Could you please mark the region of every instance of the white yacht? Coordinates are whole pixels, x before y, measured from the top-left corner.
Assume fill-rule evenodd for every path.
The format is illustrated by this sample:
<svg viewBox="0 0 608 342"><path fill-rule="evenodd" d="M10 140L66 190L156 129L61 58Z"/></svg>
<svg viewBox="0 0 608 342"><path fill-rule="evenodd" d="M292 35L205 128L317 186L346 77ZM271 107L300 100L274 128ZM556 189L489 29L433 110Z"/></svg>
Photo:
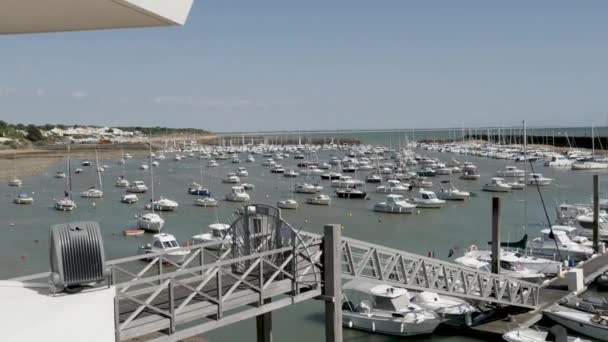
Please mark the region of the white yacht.
<svg viewBox="0 0 608 342"><path fill-rule="evenodd" d="M124 203L131 204L135 203L139 201L139 199L136 194L131 194L127 193L129 194L124 194L121 198L121 202Z"/></svg>
<svg viewBox="0 0 608 342"><path fill-rule="evenodd" d="M141 164L140 167L140 169L145 171L146 170L150 169L149 168L148 164Z"/></svg>
<svg viewBox="0 0 608 342"><path fill-rule="evenodd" d="M217 161L215 160L210 160L207 166L208 167L217 167L218 165Z"/></svg>
<svg viewBox="0 0 608 342"><path fill-rule="evenodd" d="M133 182L128 186L126 191L130 193L145 193L148 189L144 182L139 180L137 180Z"/></svg>
<svg viewBox="0 0 608 342"><path fill-rule="evenodd" d="M169 260L173 263L178 264L182 264L190 254L190 250L185 250L181 249L180 245L172 234L162 233L153 235L153 243L148 245L140 247L140 254L143 254L159 252L169 252L163 255L163 259Z"/></svg>
<svg viewBox="0 0 608 342"><path fill-rule="evenodd" d="M465 200L470 198L470 193L465 191L461 191L454 186L450 180L442 180L440 183L440 190L437 195L439 199L448 200Z"/></svg>
<svg viewBox="0 0 608 342"><path fill-rule="evenodd" d="M608 163L600 162L589 161L585 161L583 162L575 162L571 165L571 169L574 170L594 170L607 169L608 167Z"/></svg>
<svg viewBox="0 0 608 342"><path fill-rule="evenodd" d="M419 196L409 200L418 207L421 208L441 208L447 202L444 200L438 199L435 193L431 191L427 190L420 190L418 194Z"/></svg>
<svg viewBox="0 0 608 342"><path fill-rule="evenodd" d="M465 162L463 167L462 170L461 176L459 177L460 179L469 180L476 180L480 178L480 175L479 170L476 166L469 162Z"/></svg>
<svg viewBox="0 0 608 342"><path fill-rule="evenodd" d="M550 167L571 167L573 163L573 161L561 155L553 155L550 160L545 162L545 166Z"/></svg>
<svg viewBox="0 0 608 342"><path fill-rule="evenodd" d="M601 341L608 341L608 317L603 312L591 313L573 309L560 305L555 305L542 312L547 317L561 325L577 333L588 336Z"/></svg>
<svg viewBox="0 0 608 342"><path fill-rule="evenodd" d="M162 229L165 223L164 219L157 214L153 212L151 213L147 213L139 216L137 220L138 228L153 232L160 232Z"/></svg>
<svg viewBox="0 0 608 342"><path fill-rule="evenodd" d="M124 176L121 176L116 180L115 185L117 187L127 187L131 184L130 183Z"/></svg>
<svg viewBox="0 0 608 342"><path fill-rule="evenodd" d="M490 183L487 183L483 185L482 189L483 191L496 192L510 192L511 188L511 186L505 182L503 178L495 177L493 177Z"/></svg>
<svg viewBox="0 0 608 342"><path fill-rule="evenodd" d="M404 184L400 181L395 179L392 179L388 180L386 185L381 185L377 187L376 188L376 192L383 193L402 193L406 192L410 190L410 188L408 185Z"/></svg>
<svg viewBox="0 0 608 342"><path fill-rule="evenodd" d="M470 325L471 321L467 322L467 315L472 319L472 314L479 311L465 300L449 296L441 295L441 296L436 293L427 291L418 292L416 291L408 291L410 300L410 302L419 306L424 309L434 312L443 320L443 323L455 326Z"/></svg>
<svg viewBox="0 0 608 342"><path fill-rule="evenodd" d="M152 209L152 205L153 206L155 211L174 211L179 205L177 202L166 198L161 197L160 199L153 202L147 205L146 204L146 209Z"/></svg>
<svg viewBox="0 0 608 342"><path fill-rule="evenodd" d="M407 290L386 285L357 281L350 281L343 285L343 294L344 302L342 306L343 323L345 327L398 336L411 336L432 333L440 323L438 316L433 312L411 303Z"/></svg>
<svg viewBox="0 0 608 342"><path fill-rule="evenodd" d="M283 209L296 209L298 208L298 204L296 200L292 199L284 199L286 200L281 200L277 202L277 207Z"/></svg>
<svg viewBox="0 0 608 342"><path fill-rule="evenodd" d="M9 187L10 186L19 187L22 185L22 181L18 178L16 177L12 177L8 182Z"/></svg>
<svg viewBox="0 0 608 342"><path fill-rule="evenodd" d="M300 183L302 184L297 184L295 187L295 192L299 193L312 194L319 192L324 188L322 186L306 183Z"/></svg>
<svg viewBox="0 0 608 342"><path fill-rule="evenodd" d="M236 202L245 202L250 200L250 196L246 193L244 188L241 186L233 186L230 193L226 194L226 199L227 201Z"/></svg>
<svg viewBox="0 0 608 342"><path fill-rule="evenodd" d="M584 246L573 241L569 238L566 231L560 230L553 230L553 235L551 229L543 229L541 232L541 237L536 238L531 241L528 247L533 255L545 256L557 259L558 255L563 259L571 258L576 261L586 260L593 255L594 252L592 248Z"/></svg>
<svg viewBox="0 0 608 342"><path fill-rule="evenodd" d="M501 336L507 342L546 342L549 332L538 329L534 327L529 328L518 328L511 330ZM592 342L589 340L582 339L578 337L567 336L567 342Z"/></svg>
<svg viewBox="0 0 608 342"><path fill-rule="evenodd" d="M253 155L249 155L248 157L247 155L246 162L255 162L255 159Z"/></svg>
<svg viewBox="0 0 608 342"><path fill-rule="evenodd" d="M330 205L331 203L331 199L328 195L320 194L313 197L307 198L306 201L307 204L318 205Z"/></svg>
<svg viewBox="0 0 608 342"><path fill-rule="evenodd" d="M222 180L223 183L235 184L240 182L240 178L235 174L237 173L228 173Z"/></svg>
<svg viewBox="0 0 608 342"><path fill-rule="evenodd" d="M524 267L520 265L515 264L501 263L500 268L500 273L507 276L514 278L531 281L535 281L543 279L545 276L544 274ZM454 262L460 264L464 266L483 271L487 272L491 272L491 266L489 262L486 262L470 256L465 255L454 260Z"/></svg>
<svg viewBox="0 0 608 342"><path fill-rule="evenodd" d="M546 275L553 275L560 274L562 270L562 263L558 261L528 255L524 255L517 252L501 249L500 258L503 263L522 266L527 269ZM469 248L465 254L465 256L474 258L484 262L491 263L491 251L487 250L478 250L475 248Z"/></svg>
<svg viewBox="0 0 608 342"><path fill-rule="evenodd" d="M401 214L411 214L415 212L416 206L415 204L410 203L404 199L403 195L395 194L388 194L385 201L374 204L374 211L379 212Z"/></svg>
<svg viewBox="0 0 608 342"><path fill-rule="evenodd" d="M543 175L539 173L531 173L528 182L529 185L533 185L546 186L551 184L553 180L554 179L543 177Z"/></svg>
<svg viewBox="0 0 608 342"><path fill-rule="evenodd" d="M525 170L518 169L517 167L513 166L507 166L506 165L505 170L497 171L496 174L497 177L508 178L520 178L525 177Z"/></svg>
<svg viewBox="0 0 608 342"><path fill-rule="evenodd" d="M66 173L62 171L57 171L55 175L54 174L54 178L59 178L61 179L66 178Z"/></svg>
<svg viewBox="0 0 608 342"><path fill-rule="evenodd" d="M195 199L194 203L196 206L209 207L217 207L218 205L218 201L213 198L209 197L201 197L203 198L199 198Z"/></svg>
<svg viewBox="0 0 608 342"><path fill-rule="evenodd" d="M284 173L285 171L284 167L280 165L277 164L273 166L270 171L272 173Z"/></svg>
<svg viewBox="0 0 608 342"><path fill-rule="evenodd" d="M81 193L81 197L86 198L102 198L103 196L103 191L102 189L98 189L94 187L92 187L86 190Z"/></svg>
<svg viewBox="0 0 608 342"><path fill-rule="evenodd" d="M229 232L230 226L229 224L217 223L209 225L210 232L192 236L192 242L195 244L207 243L212 242L218 242L218 244L206 247L204 249L215 250L219 250L228 248L232 243L232 237Z"/></svg>
<svg viewBox="0 0 608 342"><path fill-rule="evenodd" d="M247 177L248 175L248 171L243 167L239 167L236 172L236 175L240 177Z"/></svg>
<svg viewBox="0 0 608 342"><path fill-rule="evenodd" d="M55 202L55 209L62 211L72 211L77 208L77 206L75 202L70 198L69 197L65 197L65 198L60 199Z"/></svg>
<svg viewBox="0 0 608 342"><path fill-rule="evenodd" d="M289 170L283 173L284 177L291 178L293 178L298 177L298 173L294 170Z"/></svg>
<svg viewBox="0 0 608 342"><path fill-rule="evenodd" d="M13 202L17 204L31 204L34 202L34 198L31 196L27 194L23 193L14 198Z"/></svg>

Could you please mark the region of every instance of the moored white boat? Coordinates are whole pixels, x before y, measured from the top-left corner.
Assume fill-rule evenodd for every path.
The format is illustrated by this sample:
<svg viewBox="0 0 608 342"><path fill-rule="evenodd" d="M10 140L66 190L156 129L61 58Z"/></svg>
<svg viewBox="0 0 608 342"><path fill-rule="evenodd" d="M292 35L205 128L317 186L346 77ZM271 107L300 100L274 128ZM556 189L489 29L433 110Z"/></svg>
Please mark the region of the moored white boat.
<svg viewBox="0 0 608 342"><path fill-rule="evenodd" d="M505 182L503 178L495 177L493 177L490 183L487 183L483 185L482 189L483 191L494 192L510 192L511 188L511 186Z"/></svg>
<svg viewBox="0 0 608 342"><path fill-rule="evenodd" d="M416 206L415 204L410 203L404 199L403 195L393 194L388 194L385 201L374 204L374 211L379 212L401 214L411 214L415 212Z"/></svg>
<svg viewBox="0 0 608 342"><path fill-rule="evenodd" d="M140 254L143 254L159 252L168 252L163 254L162 258L176 264L182 264L186 259L190 253L190 250L183 250L173 235L165 233L161 233L153 236L153 243L140 247Z"/></svg>
<svg viewBox="0 0 608 342"><path fill-rule="evenodd" d="M419 208L439 208L443 207L446 201L441 199L438 199L435 193L431 191L425 190L420 190L417 197L412 198L414 199L409 200Z"/></svg>
<svg viewBox="0 0 608 342"><path fill-rule="evenodd" d="M544 315L545 315L552 320L577 333L603 341L608 341L608 316L605 316L599 313L595 314L568 308L558 304L553 306L547 310L543 311Z"/></svg>
<svg viewBox="0 0 608 342"><path fill-rule="evenodd" d="M350 281L343 286L344 300L342 307L343 324L345 327L398 336L412 336L432 333L441 322L436 314L410 302L407 290L390 286L360 281Z"/></svg>
<svg viewBox="0 0 608 342"><path fill-rule="evenodd" d="M319 195L305 199L307 204L318 205L330 205L331 203L331 198L328 196L323 194L319 194Z"/></svg>

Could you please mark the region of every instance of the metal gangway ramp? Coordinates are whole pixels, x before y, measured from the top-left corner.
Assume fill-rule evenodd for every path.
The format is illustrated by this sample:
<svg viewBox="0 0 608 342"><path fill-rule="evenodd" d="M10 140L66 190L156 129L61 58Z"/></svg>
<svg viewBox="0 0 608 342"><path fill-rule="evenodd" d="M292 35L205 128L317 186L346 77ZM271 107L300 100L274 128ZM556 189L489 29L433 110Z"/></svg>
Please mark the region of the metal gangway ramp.
<svg viewBox="0 0 608 342"><path fill-rule="evenodd" d="M326 322L327 334L335 334L330 341L341 341L341 278L381 282L413 290L430 291L462 298L533 309L538 305L540 286L504 276L470 269L455 264L341 236L340 225L325 226L325 236L296 230L281 218L280 209L265 205L248 205L242 209L225 236L217 241L183 247L177 250L190 252L182 263L175 262L169 250L108 261L111 272L111 283L117 291L114 300L115 341L126 341L137 338L154 341L177 341L256 316L258 323L258 341L267 341L272 311L310 299L325 300L326 318L333 316L333 323ZM13 279L26 282L47 280L49 272Z"/></svg>

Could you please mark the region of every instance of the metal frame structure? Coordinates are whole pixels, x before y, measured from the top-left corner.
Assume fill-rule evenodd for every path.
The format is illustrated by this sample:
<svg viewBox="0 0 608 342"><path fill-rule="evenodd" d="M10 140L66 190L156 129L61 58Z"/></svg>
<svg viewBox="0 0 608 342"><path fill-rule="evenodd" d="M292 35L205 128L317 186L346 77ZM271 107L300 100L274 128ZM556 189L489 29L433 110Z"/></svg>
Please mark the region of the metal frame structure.
<svg viewBox="0 0 608 342"><path fill-rule="evenodd" d="M340 303L341 293L340 277L348 279L363 279L421 291L429 291L462 298L532 309L538 306L540 286L505 276L475 270L451 263L353 239L341 237L341 227L337 225L325 226L325 236L304 232L297 232L280 218L280 211L264 210L271 207L257 205L258 212L243 213L232 225L246 227L256 215L270 215L279 231L272 229L265 231L257 229L232 237L232 241L211 242L180 248L191 252L183 263L177 265L169 256L175 250L150 253L106 262L111 269L112 283L116 290L114 302L116 341L123 341L160 332L164 334L152 338L153 341L177 341L249 318L258 317L258 341L267 341L271 331L270 312L312 298L325 300L328 341L341 341ZM15 279L28 282L48 280L49 272ZM233 249L251 246L248 253ZM273 236L282 242L268 245ZM264 244L269 248L256 248Z"/></svg>

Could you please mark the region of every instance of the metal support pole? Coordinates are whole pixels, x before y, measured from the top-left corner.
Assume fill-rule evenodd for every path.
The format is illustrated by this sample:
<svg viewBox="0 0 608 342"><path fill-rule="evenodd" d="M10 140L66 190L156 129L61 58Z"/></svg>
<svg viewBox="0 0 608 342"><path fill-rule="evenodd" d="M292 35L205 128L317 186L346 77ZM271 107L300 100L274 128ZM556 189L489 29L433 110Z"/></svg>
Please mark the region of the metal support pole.
<svg viewBox="0 0 608 342"><path fill-rule="evenodd" d="M326 342L342 342L342 325L341 302L342 297L341 280L341 226L337 224L324 225L323 259L324 271L324 283L323 292L325 300L325 320Z"/></svg>
<svg viewBox="0 0 608 342"><path fill-rule="evenodd" d="M491 265L491 272L497 274L499 273L500 265L500 198L496 197L493 197L492 202L492 251L491 258L492 256Z"/></svg>
<svg viewBox="0 0 608 342"><path fill-rule="evenodd" d="M171 334L175 333L176 329L175 308L175 304L174 285L172 279L170 279L169 282L168 286L169 304L170 306L169 311L171 316L170 319L170 325L169 330L170 334Z"/></svg>
<svg viewBox="0 0 608 342"><path fill-rule="evenodd" d="M599 175L595 174L593 177L593 244L595 252L599 252L600 248L599 247L599 192Z"/></svg>
<svg viewBox="0 0 608 342"><path fill-rule="evenodd" d="M272 311L256 316L256 324L257 342L272 342ZM270 303L272 298L268 298L264 300L264 304Z"/></svg>

